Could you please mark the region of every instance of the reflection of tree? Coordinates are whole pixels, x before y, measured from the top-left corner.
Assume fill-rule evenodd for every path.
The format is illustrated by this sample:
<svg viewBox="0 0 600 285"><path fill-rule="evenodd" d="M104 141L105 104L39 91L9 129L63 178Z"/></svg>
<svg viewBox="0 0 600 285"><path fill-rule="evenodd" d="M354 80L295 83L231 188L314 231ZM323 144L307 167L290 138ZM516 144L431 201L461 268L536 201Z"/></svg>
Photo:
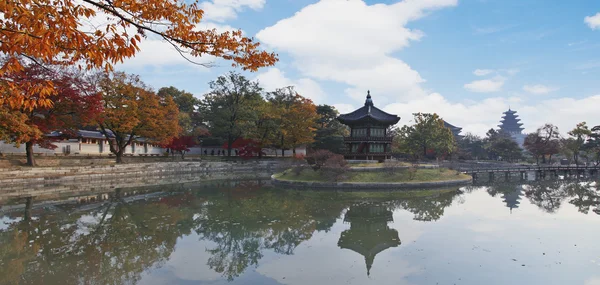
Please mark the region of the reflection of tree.
<svg viewBox="0 0 600 285"><path fill-rule="evenodd" d="M579 212L586 214L588 214L590 209L594 206L593 212L600 215L600 193L598 190L596 185L589 182L581 182L579 183L571 183L566 186L566 191L571 198L573 198L569 200L569 203L577 207Z"/></svg>
<svg viewBox="0 0 600 285"><path fill-rule="evenodd" d="M414 220L423 221L435 221L439 219L443 216L445 208L450 206L455 198L462 192L458 191L453 191L438 194L426 197L412 198L404 200L400 200L396 201L399 207L409 211L414 214Z"/></svg>
<svg viewBox="0 0 600 285"><path fill-rule="evenodd" d="M141 273L145 270L166 261L172 252L178 237L190 232L191 222L187 228L179 226L187 219L191 220L191 215L180 209L170 207L155 200L127 203L117 198L104 206L87 213L82 212L65 215L53 213L42 215L30 221L23 220L10 225L8 230L0 232L0 238L3 245L0 250L0 261L12 260L13 264L1 267L0 283L42 284L132 284L139 281Z"/></svg>
<svg viewBox="0 0 600 285"><path fill-rule="evenodd" d="M525 196L529 199L531 203L537 206L541 209L549 213L553 213L557 211L560 207L562 202L566 199L567 194L564 186L565 182L558 180L549 180L547 181L538 181L535 183L530 184L524 187L525 191Z"/></svg>
<svg viewBox="0 0 600 285"><path fill-rule="evenodd" d="M319 222L314 217L315 209L328 208L339 214L344 206L313 200L308 197L275 191L265 191L258 197L251 197L232 196L226 191L221 191L219 196L212 197L203 207L200 212L200 216L194 221L197 225L196 231L201 238L215 242L217 246L206 250L211 254L208 264L212 269L222 274L230 280L238 276L249 266L257 266L263 250L268 249L280 254L293 254L294 249L303 241L310 239Z"/></svg>

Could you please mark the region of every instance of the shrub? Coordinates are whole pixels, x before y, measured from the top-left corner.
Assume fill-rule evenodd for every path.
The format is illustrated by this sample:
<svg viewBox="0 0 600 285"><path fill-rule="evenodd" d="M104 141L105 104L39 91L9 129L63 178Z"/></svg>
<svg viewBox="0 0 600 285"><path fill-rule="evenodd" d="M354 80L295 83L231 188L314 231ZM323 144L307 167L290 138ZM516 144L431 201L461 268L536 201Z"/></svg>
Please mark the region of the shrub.
<svg viewBox="0 0 600 285"><path fill-rule="evenodd" d="M307 157L307 162L312 166L314 170L318 170L325 165L328 160L329 159L335 156L339 156L343 161L343 156L339 155L336 154L328 150L316 150Z"/></svg>
<svg viewBox="0 0 600 285"><path fill-rule="evenodd" d="M419 166L418 162L413 162L409 168L408 171L408 176L409 180L413 180L416 176L416 174L418 170Z"/></svg>
<svg viewBox="0 0 600 285"><path fill-rule="evenodd" d="M396 174L399 169L403 168L402 162L401 162L397 160L386 160L384 163L384 171L389 174L391 175Z"/></svg>
<svg viewBox="0 0 600 285"><path fill-rule="evenodd" d="M292 173L296 176L299 176L302 172L303 170L307 169L307 166L303 165L296 165L291 169Z"/></svg>
<svg viewBox="0 0 600 285"><path fill-rule="evenodd" d="M338 182L346 178L348 173L349 167L346 160L344 159L343 155L334 154L328 158L323 164L320 169L320 174L326 177L329 181L333 181Z"/></svg>

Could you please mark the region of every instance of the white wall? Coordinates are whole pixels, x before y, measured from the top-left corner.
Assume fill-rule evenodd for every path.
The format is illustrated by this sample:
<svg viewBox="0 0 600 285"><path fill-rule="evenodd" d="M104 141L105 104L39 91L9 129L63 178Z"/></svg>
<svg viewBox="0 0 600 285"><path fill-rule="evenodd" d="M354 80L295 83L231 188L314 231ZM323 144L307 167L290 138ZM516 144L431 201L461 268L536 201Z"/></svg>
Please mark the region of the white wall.
<svg viewBox="0 0 600 285"><path fill-rule="evenodd" d="M103 150L101 154L99 143L92 144L80 143L75 138L74 140L62 141L52 143L58 147L53 150L41 148L38 145L34 146L34 153L55 154L61 154L65 153L65 149L70 145L70 154L75 155L110 155L110 149L107 143L103 143ZM149 143L146 152L142 143L135 146L135 155L163 155L166 151L166 149L152 146ZM219 150L227 152L220 147L197 147L191 147L187 155L204 155L204 151L207 150L207 155L211 156L211 151L214 150L214 154L216 157ZM7 154L13 153L18 154L25 154L25 146L23 143L18 149L11 144L7 144L0 140L0 152ZM267 156L281 156L281 150L279 149L265 148L267 149L263 149ZM296 147L296 155L306 155L306 149L304 146ZM293 156L293 150L284 150L284 156L289 157ZM130 144L126 149L125 154L133 154L133 149ZM232 155L235 156L235 150L232 150Z"/></svg>

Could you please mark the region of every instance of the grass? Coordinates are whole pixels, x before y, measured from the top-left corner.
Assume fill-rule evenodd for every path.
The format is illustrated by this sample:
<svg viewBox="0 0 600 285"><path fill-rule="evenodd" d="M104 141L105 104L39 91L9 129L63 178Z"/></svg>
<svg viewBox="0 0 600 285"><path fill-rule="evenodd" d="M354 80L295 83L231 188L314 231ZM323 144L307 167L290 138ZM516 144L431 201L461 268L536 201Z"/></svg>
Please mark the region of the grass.
<svg viewBox="0 0 600 285"><path fill-rule="evenodd" d="M353 163L349 164L349 166L354 168L355 167L384 167L387 165L384 163ZM409 166L412 164L405 162L400 162L396 165L401 166Z"/></svg>
<svg viewBox="0 0 600 285"><path fill-rule="evenodd" d="M454 180L467 179L471 177L462 173L457 175L456 171L450 170L446 168L441 168L437 169L417 169L412 179L410 179L409 169L398 169L393 174L386 171L376 172L347 172L347 178L341 182L427 182ZM283 172L275 175L275 178L283 180L295 181L318 182L328 182L328 177L324 176L318 171L314 171L311 169L305 169L297 175L293 172L289 170Z"/></svg>

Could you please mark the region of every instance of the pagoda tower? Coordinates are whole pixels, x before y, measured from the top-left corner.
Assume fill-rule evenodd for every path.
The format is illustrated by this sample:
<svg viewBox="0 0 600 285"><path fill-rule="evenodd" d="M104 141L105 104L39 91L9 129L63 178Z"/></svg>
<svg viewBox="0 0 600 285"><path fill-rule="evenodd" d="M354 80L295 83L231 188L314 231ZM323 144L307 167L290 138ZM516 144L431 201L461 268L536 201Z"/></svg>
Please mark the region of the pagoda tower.
<svg viewBox="0 0 600 285"><path fill-rule="evenodd" d="M374 262L375 256L379 253L389 248L396 247L401 244L397 230L389 228L388 223L393 222L393 212L385 205L374 203L359 203L351 206L344 216L344 223L350 223L350 229L343 231L338 241L338 246L343 249L349 249L363 256L364 256L367 273L369 275Z"/></svg>
<svg viewBox="0 0 600 285"><path fill-rule="evenodd" d="M522 190L522 186L520 185L510 192L504 192L502 197L503 201L510 210L511 214L512 213L512 209L518 208L520 203L521 197L523 195Z"/></svg>
<svg viewBox="0 0 600 285"><path fill-rule="evenodd" d="M500 130L508 134L522 147L524 142L525 136L522 132L524 128L522 127L523 123L520 123L521 119L518 118L517 112L509 108L509 110L503 113L501 124L497 126L500 126Z"/></svg>
<svg viewBox="0 0 600 285"><path fill-rule="evenodd" d="M344 141L347 150L345 156L346 159L370 160L378 160L382 161L391 155L391 146L393 138L388 132L389 128L397 123L401 119L396 115L389 114L375 107L369 91L368 91L364 106L348 114L342 114L337 118L341 123L350 127L351 131L349 137L344 137Z"/></svg>

